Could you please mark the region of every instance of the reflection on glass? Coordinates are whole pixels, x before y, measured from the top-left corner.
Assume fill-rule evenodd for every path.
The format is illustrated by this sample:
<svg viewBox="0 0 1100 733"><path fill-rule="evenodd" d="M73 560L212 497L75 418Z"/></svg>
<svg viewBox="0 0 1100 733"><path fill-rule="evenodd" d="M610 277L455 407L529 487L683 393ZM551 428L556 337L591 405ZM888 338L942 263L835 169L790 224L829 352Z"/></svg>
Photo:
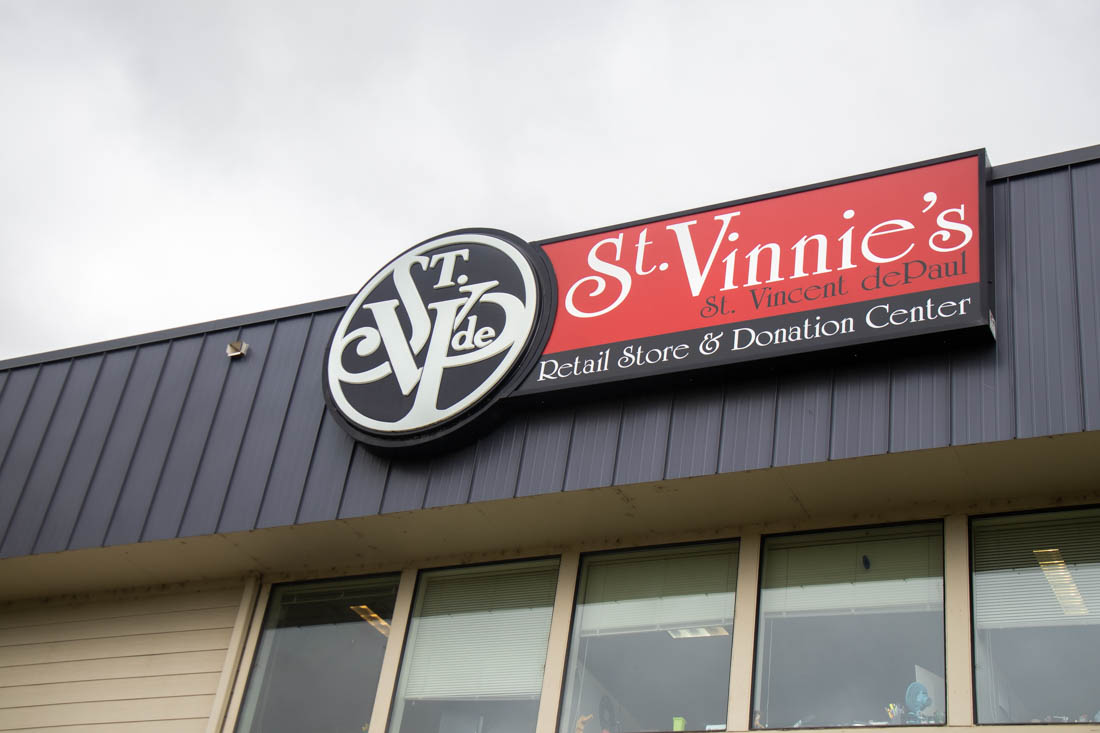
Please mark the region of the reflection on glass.
<svg viewBox="0 0 1100 733"><path fill-rule="evenodd" d="M277 586L272 595L236 731L271 733L344 733L364 730L369 721L388 634L399 576L390 575L374 578Z"/></svg>
<svg viewBox="0 0 1100 733"><path fill-rule="evenodd" d="M602 554L584 558L570 646L563 707L559 725L560 733L577 733L694 730L725 730L732 643L733 608L737 566L737 542L654 550Z"/></svg>
<svg viewBox="0 0 1100 733"><path fill-rule="evenodd" d="M393 733L534 733L558 571L558 559L424 572L420 577L389 728Z"/></svg>
<svg viewBox="0 0 1100 733"><path fill-rule="evenodd" d="M978 718L980 723L1071 723L1100 722L1100 510L1087 510L977 519L972 526L974 641Z"/></svg>
<svg viewBox="0 0 1100 733"><path fill-rule="evenodd" d="M753 728L826 727L944 723L945 709L942 554L942 526L938 523L768 538L764 546L755 672Z"/></svg>

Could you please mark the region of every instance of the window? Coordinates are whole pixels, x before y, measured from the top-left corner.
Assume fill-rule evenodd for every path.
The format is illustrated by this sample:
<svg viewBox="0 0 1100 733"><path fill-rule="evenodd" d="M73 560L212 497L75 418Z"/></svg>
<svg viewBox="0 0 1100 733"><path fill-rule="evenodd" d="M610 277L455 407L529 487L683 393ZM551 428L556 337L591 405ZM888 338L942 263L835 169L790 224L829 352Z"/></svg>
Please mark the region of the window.
<svg viewBox="0 0 1100 733"><path fill-rule="evenodd" d="M364 579L277 586L272 595L236 730L240 732L295 733L306 730L322 733L364 730L370 717L389 630L399 577L395 575Z"/></svg>
<svg viewBox="0 0 1100 733"><path fill-rule="evenodd" d="M821 727L937 723L945 721L942 524L928 523L908 526L806 534L768 538L764 546L755 670L753 728Z"/></svg>
<svg viewBox="0 0 1100 733"><path fill-rule="evenodd" d="M656 550L608 553L586 557L582 564L559 727L560 733L611 731L725 730L732 644L732 627L738 551L736 542Z"/></svg>
<svg viewBox="0 0 1100 733"><path fill-rule="evenodd" d="M1100 575L1100 509L976 519L972 525L975 690L979 723L1100 722Z"/></svg>
<svg viewBox="0 0 1100 733"><path fill-rule="evenodd" d="M533 733L535 728L558 572L558 559L422 572L419 580L389 730L394 733Z"/></svg>

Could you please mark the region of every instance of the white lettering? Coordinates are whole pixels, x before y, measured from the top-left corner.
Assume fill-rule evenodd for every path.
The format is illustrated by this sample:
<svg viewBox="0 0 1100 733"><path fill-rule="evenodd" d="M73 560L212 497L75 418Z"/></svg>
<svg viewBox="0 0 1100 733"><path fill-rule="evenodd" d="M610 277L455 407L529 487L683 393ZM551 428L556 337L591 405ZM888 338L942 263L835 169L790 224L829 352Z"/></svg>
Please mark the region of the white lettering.
<svg viewBox="0 0 1100 733"><path fill-rule="evenodd" d="M603 239L596 243L589 252L587 260L589 267L600 275L589 275L578 280L570 287L566 295L565 305L567 313L578 318L590 318L599 316L614 310L626 299L631 287L631 276L628 270L611 262L599 259L598 251L606 244L612 244L615 249L615 263L621 258L623 237L621 233L614 237ZM619 282L620 292L617 298L609 305L597 311L590 312L582 310L574 303L578 288L587 283L591 283L593 287L586 297L593 298L603 293L607 285L607 280L601 274L611 277Z"/></svg>
<svg viewBox="0 0 1100 733"><path fill-rule="evenodd" d="M827 266L827 240L823 235L818 234L803 236L803 237L790 248L795 251L794 275L791 275L791 279L799 278L808 276L804 268L805 247L811 240L817 243L817 267L813 274L821 274L831 271Z"/></svg>
<svg viewBox="0 0 1100 733"><path fill-rule="evenodd" d="M547 359L540 361L538 381L548 380L553 380L557 378L556 374L559 364L557 360L553 359Z"/></svg>
<svg viewBox="0 0 1100 733"><path fill-rule="evenodd" d="M454 274L455 260L460 257L468 263L470 253L468 248L438 253L432 255L427 269L435 268L436 264L440 262L443 263L438 281L432 288L439 289L455 285L452 279ZM461 284L465 284L465 276L460 276Z"/></svg>
<svg viewBox="0 0 1100 733"><path fill-rule="evenodd" d="M762 284L758 279L758 260L761 252L766 249L769 253L769 277L766 282L775 282L784 279L779 275L780 257L779 244L774 243L759 244L750 251L747 256L749 260L748 271L748 277L745 284L749 286Z"/></svg>
<svg viewBox="0 0 1100 733"><path fill-rule="evenodd" d="M636 250L635 273L640 276L650 275L658 267L655 266L645 269L643 264L645 251L645 247L654 243L647 239L648 228L643 228L639 235L637 243L635 245Z"/></svg>
<svg viewBox="0 0 1100 733"><path fill-rule="evenodd" d="M682 222L666 226L666 229L671 230L675 234L682 259L688 279L689 288L694 298L698 296L709 273L720 245L726 237L733 216L739 216L741 212L731 212L723 214L715 215L714 219L723 223L713 243L705 265L700 268L690 229L697 221Z"/></svg>
<svg viewBox="0 0 1100 733"><path fill-rule="evenodd" d="M960 315L965 315L967 306L971 303L972 298L964 298L958 301L944 301L935 305L930 297L924 304L909 308L891 309L889 303L881 303L871 307L865 314L865 321L868 326L875 329L885 328L889 326L900 326L909 323L916 323L943 318L950 318Z"/></svg>
<svg viewBox="0 0 1100 733"><path fill-rule="evenodd" d="M960 205L957 209L946 209L937 216L937 225L943 228L938 230L931 235L928 242L930 248L939 252L951 252L960 249L968 244L972 240L973 230L969 225L962 223L965 218L964 205ZM936 243L937 239L944 243L949 240L950 234L948 230L963 234L963 241L957 245L940 247ZM956 212L959 214L960 221L954 222L947 219L947 214Z"/></svg>
<svg viewBox="0 0 1100 733"><path fill-rule="evenodd" d="M905 250L892 257L882 257L873 252L870 247L870 238L915 229L914 225L909 221L902 219L895 219L882 222L872 227L862 239L861 248L863 256L870 261L878 263L888 263L900 259L909 253L916 244L911 242ZM884 229L892 225L893 229Z"/></svg>

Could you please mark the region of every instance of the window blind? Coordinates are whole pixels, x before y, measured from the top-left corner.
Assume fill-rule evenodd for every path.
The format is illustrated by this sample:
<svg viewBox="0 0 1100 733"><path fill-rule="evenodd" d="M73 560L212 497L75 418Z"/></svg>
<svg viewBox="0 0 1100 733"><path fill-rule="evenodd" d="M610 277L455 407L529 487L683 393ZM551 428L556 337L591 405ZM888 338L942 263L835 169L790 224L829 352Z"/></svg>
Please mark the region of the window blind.
<svg viewBox="0 0 1100 733"><path fill-rule="evenodd" d="M936 524L835 533L769 538L765 547L762 585L761 612L773 615L816 615L875 610L882 612L937 609L942 607L943 592L942 569L942 529Z"/></svg>
<svg viewBox="0 0 1100 733"><path fill-rule="evenodd" d="M557 575L558 560L500 566L428 572L422 575L405 654L402 697L409 700L491 699L534 699L540 695Z"/></svg>
<svg viewBox="0 0 1100 733"><path fill-rule="evenodd" d="M728 625L732 623L738 552L736 543L723 543L702 549L692 548L630 553L591 558L586 563L582 579L581 607L578 611L578 625L582 635L598 635L649 630Z"/></svg>
<svg viewBox="0 0 1100 733"><path fill-rule="evenodd" d="M972 527L974 615L977 628L1016 628L1020 627L1093 625L1100 624L1100 511L1079 512L1003 517L975 520Z"/></svg>

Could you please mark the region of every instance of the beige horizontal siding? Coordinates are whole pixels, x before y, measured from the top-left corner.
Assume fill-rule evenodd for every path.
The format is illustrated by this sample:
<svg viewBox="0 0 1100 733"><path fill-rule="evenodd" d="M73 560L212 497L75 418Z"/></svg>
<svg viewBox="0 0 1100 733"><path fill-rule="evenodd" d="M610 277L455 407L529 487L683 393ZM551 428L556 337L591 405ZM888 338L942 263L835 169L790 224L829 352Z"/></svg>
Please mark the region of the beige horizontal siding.
<svg viewBox="0 0 1100 733"><path fill-rule="evenodd" d="M0 606L0 630L15 627L26 627L102 619L132 617L136 616L213 608L237 607L240 601L241 587L234 587L207 591L188 591L179 593L134 597L113 597L109 599L59 603L50 601L22 602L7 608Z"/></svg>
<svg viewBox="0 0 1100 733"><path fill-rule="evenodd" d="M120 635L131 635L214 629L232 627L238 606L234 605L229 607L181 611L137 616L4 629L0 630L0 658L4 655L4 647L42 643L116 637Z"/></svg>
<svg viewBox="0 0 1100 733"><path fill-rule="evenodd" d="M94 723L101 724L129 722L143 722L152 720L190 719L209 716L214 696L214 694L168 698L153 698L142 700L119 700L13 708L0 711L0 731L31 727L75 725Z"/></svg>
<svg viewBox="0 0 1100 733"><path fill-rule="evenodd" d="M91 680L140 677L150 675L183 674L221 671L224 660L224 651L216 649L207 651L124 657L67 662L0 667L0 687Z"/></svg>
<svg viewBox="0 0 1100 733"><path fill-rule="evenodd" d="M206 729L226 663L228 647L241 602L242 586L106 598L86 601L26 603L17 608L0 609L0 731L46 731L184 733Z"/></svg>
<svg viewBox="0 0 1100 733"><path fill-rule="evenodd" d="M219 672L207 673L157 676L17 686L0 688L0 709L12 707L50 705L68 703L182 696L208 694L210 690L216 688L220 676Z"/></svg>
<svg viewBox="0 0 1100 733"><path fill-rule="evenodd" d="M203 650L226 650L231 628L126 636L3 647L0 651L0 667L38 663L110 658L120 656L133 656Z"/></svg>

